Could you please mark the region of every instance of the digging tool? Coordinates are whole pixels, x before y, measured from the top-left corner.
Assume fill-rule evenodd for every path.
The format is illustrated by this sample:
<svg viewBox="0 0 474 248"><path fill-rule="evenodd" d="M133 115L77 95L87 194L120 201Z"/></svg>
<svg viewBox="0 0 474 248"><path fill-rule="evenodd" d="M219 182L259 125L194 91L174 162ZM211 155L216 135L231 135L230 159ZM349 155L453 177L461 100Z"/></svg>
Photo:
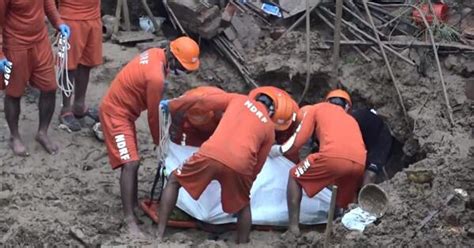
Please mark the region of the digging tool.
<svg viewBox="0 0 474 248"><path fill-rule="evenodd" d="M332 187L332 191L331 196L330 206L327 223L326 226L325 235L324 248L330 247L329 246L332 230L332 227L335 210L336 200L338 188L337 185L333 185Z"/></svg>

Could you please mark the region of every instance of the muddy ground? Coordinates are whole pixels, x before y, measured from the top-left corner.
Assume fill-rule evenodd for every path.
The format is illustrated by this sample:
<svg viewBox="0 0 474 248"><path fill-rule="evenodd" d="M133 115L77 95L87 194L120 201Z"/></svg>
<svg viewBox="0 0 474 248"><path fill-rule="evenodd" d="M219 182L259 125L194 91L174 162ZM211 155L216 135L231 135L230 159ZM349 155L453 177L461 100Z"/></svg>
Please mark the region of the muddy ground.
<svg viewBox="0 0 474 248"><path fill-rule="evenodd" d="M427 63L423 77L417 68L393 59L394 72L400 81L401 92L408 114L408 123L404 120L394 88L382 61L376 55L371 63L365 63L347 47L342 49L341 82L352 95L357 106L374 106L388 122L394 135L403 146L404 156L411 158L409 168L429 168L435 175L432 183L420 184L410 182L404 172L397 173L392 179L381 184L388 194L391 202L387 214L362 234L347 232L337 220L333 245L345 247L416 246L449 246L466 247L472 245L474 233L474 182L473 140L474 132L473 100L468 98L465 89L473 86L474 58L464 55L442 56L443 70L456 123L452 128L448 121L440 83L432 58L423 51L401 51L416 60ZM144 240L133 239L124 234L119 189L119 171L110 170L104 145L95 140L87 126L79 133L69 133L58 128L57 114L60 106L59 100L49 133L62 147L58 155L50 156L33 140L37 125L37 92L29 90L22 102L22 112L20 118L21 132L31 154L28 158L14 157L7 146L8 130L4 117L0 118L0 242L2 246L46 245L73 246L119 245L156 246L153 236L154 225L144 215L142 228L149 234ZM246 53L250 71L262 85L276 85L286 89L298 100L305 80L304 34L296 30L277 42L267 38L261 39L258 46ZM201 71L187 79L173 79L167 97L173 97L192 87L206 83L220 86L229 91L244 92L249 88L230 66L210 48L205 45ZM88 96L89 105L98 105L110 82L119 69L139 51L135 48L104 43L104 64L93 71ZM232 232L217 235L200 231L171 229L168 242L159 247L233 247ZM139 174L139 197L148 196L156 168L156 161L145 116L137 121L138 140L142 163ZM303 103L319 102L329 88L331 66L330 62L331 50L313 48L311 53L312 61L312 74L310 90ZM281 232L268 232L252 231L251 243L243 247L285 247L321 245L323 240L320 232L308 231L298 240L285 240L280 237ZM467 191L469 196L465 198L457 196L444 208L441 203L458 188ZM439 213L421 229L417 230L424 218L439 207ZM312 43L316 48L323 37L315 28L312 37ZM3 91L0 95L0 109L3 113Z"/></svg>

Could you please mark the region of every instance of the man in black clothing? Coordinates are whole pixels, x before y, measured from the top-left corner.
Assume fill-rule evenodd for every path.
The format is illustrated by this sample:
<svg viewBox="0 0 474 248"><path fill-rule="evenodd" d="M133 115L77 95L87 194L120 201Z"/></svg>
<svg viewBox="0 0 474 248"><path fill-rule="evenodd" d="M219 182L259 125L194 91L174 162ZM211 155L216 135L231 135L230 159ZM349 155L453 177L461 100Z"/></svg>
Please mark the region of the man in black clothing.
<svg viewBox="0 0 474 248"><path fill-rule="evenodd" d="M374 109L362 108L364 109L359 109L352 112L353 117L355 118L359 125L367 151L366 168L362 187L363 186L369 183L375 183L378 174L383 173L383 167L387 164L390 154L393 138L388 127L384 122L382 118L378 116Z"/></svg>

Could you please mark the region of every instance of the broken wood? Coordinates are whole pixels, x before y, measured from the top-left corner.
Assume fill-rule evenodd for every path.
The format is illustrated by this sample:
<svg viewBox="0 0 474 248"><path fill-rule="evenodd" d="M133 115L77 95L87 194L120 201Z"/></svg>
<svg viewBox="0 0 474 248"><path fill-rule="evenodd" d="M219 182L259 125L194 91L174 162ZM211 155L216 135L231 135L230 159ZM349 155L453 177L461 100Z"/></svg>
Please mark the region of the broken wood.
<svg viewBox="0 0 474 248"><path fill-rule="evenodd" d="M316 11L316 13L321 20L332 29L334 30L334 28L333 24L328 21L319 11ZM368 62L372 61L371 60L367 55L360 50L361 49L354 45L351 46ZM343 41L341 41L340 44L344 44L344 42L345 41L349 41L349 39L345 34L341 32L341 37L345 40ZM330 43L334 43L334 41L330 41ZM360 41L363 42L365 41Z"/></svg>
<svg viewBox="0 0 474 248"><path fill-rule="evenodd" d="M342 18L342 23L354 30L365 36L368 39L374 42L378 43L377 39L355 26L354 24L343 19ZM382 43L382 46L389 51L404 61L414 66L416 65L413 61L407 58L393 49ZM334 18L335 18L335 14L326 8L324 7L320 7L320 9Z"/></svg>
<svg viewBox="0 0 474 248"><path fill-rule="evenodd" d="M175 14L173 10L169 7L168 0L163 0L163 4L166 10L170 17L170 19L173 25L177 30L181 31L181 33L187 36L188 36L186 32L180 23Z"/></svg>
<svg viewBox="0 0 474 248"><path fill-rule="evenodd" d="M427 42L415 40L411 41L382 41L383 44L392 46L415 47L432 47L432 44L428 42ZM474 47L461 44L445 43L436 43L436 46L441 49L452 49L458 51L474 51ZM368 41L356 40L347 40L345 41L340 41L341 45L360 45L371 46L376 45L376 43ZM323 42L329 43L333 43L335 42L331 40L327 40Z"/></svg>
<svg viewBox="0 0 474 248"><path fill-rule="evenodd" d="M338 187L337 185L333 185L332 188L331 198L329 211L328 216L325 233L324 248L328 248L330 243L330 240L332 232L332 227L335 210L336 200L337 195Z"/></svg>
<svg viewBox="0 0 474 248"><path fill-rule="evenodd" d="M119 29L121 16L122 6L122 0L117 0L116 13L115 11L116 22L114 24L113 29L113 33L111 34L115 34L117 33Z"/></svg>
<svg viewBox="0 0 474 248"><path fill-rule="evenodd" d="M343 4L342 0L336 0L336 15L334 29L334 38L333 63L333 79L331 83L330 81L330 85L331 85L333 89L338 84L339 66L340 47L341 29L341 24Z"/></svg>
<svg viewBox="0 0 474 248"><path fill-rule="evenodd" d="M286 30L285 31L278 39L282 38L283 37L288 33L294 29L297 26L305 19L308 12L304 12L306 13L298 19ZM313 7L310 8L309 13L311 13L319 4L320 3L316 3Z"/></svg>
<svg viewBox="0 0 474 248"><path fill-rule="evenodd" d="M130 14L129 15L128 1L126 0L121 0L123 1L122 5L123 9L124 22L126 31L131 31Z"/></svg>
<svg viewBox="0 0 474 248"><path fill-rule="evenodd" d="M383 57L393 83L393 84L398 96L400 106L401 106L404 116L407 125L410 125L408 114L406 110L399 86L399 82L398 81L394 75L389 61L384 49L384 45L381 41L376 29L375 24L372 18L370 10L367 4L367 0L362 0L363 4L375 36Z"/></svg>
<svg viewBox="0 0 474 248"><path fill-rule="evenodd" d="M112 40L116 41L120 44L138 42L153 40L156 37L152 34L144 31L136 31L138 32L132 31L122 31L112 35Z"/></svg>

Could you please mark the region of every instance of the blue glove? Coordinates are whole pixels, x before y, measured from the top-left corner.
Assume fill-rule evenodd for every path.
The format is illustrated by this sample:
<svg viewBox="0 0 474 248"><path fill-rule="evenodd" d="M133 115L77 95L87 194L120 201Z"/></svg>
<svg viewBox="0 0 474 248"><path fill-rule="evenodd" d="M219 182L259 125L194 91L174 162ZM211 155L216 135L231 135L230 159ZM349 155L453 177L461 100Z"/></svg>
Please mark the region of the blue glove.
<svg viewBox="0 0 474 248"><path fill-rule="evenodd" d="M166 115L169 111L168 107L169 103L169 100L161 100L160 103L160 109L162 109Z"/></svg>
<svg viewBox="0 0 474 248"><path fill-rule="evenodd" d="M71 34L71 32L69 26L66 24L60 24L58 30L62 33L60 34L64 35L68 40Z"/></svg>
<svg viewBox="0 0 474 248"><path fill-rule="evenodd" d="M5 68L9 62L6 58L2 58L1 60L0 58L0 73L4 74L3 73L5 72Z"/></svg>

